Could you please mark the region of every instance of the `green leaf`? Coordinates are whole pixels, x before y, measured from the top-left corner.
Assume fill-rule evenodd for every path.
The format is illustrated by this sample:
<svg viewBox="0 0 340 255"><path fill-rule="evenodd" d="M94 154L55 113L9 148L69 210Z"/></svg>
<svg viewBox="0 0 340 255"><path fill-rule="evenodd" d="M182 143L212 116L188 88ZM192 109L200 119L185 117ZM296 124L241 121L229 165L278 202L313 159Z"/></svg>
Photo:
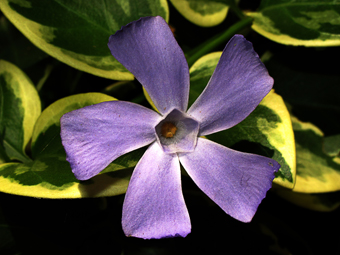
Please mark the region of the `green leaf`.
<svg viewBox="0 0 340 255"><path fill-rule="evenodd" d="M0 147L0 164L2 164L10 161L10 160L7 155L5 151L5 150L1 144Z"/></svg>
<svg viewBox="0 0 340 255"><path fill-rule="evenodd" d="M127 1L121 0L103 1L89 0L85 1L77 0L52 0L48 1L32 0L0 0L0 9L14 25L36 46L57 59L77 69L102 77L119 80L132 80L134 76L125 69L118 61L113 58L107 46L109 36L113 34L123 26L144 16L154 16L159 15L168 20L168 6L166 0L133 0Z"/></svg>
<svg viewBox="0 0 340 255"><path fill-rule="evenodd" d="M0 165L0 191L13 194L28 196L50 198L69 198L90 197L111 196L125 193L132 173L132 169L137 163L145 149L140 149L124 155L113 162L98 175L85 182L77 180L73 174L69 164L66 160L66 155L63 147L61 143L60 132L60 117L67 112L89 105L107 101L115 100L114 98L104 94L98 93L86 93L67 97L59 100L52 104L44 110L37 121L33 132L32 143L32 154L34 161L23 164L19 163L8 163Z"/></svg>
<svg viewBox="0 0 340 255"><path fill-rule="evenodd" d="M332 157L324 153L322 146L323 138L323 133L317 127L310 123L303 122L292 116L293 127L296 141L297 170L296 173L296 183L293 191L304 193L320 193L338 191L340 190L340 157Z"/></svg>
<svg viewBox="0 0 340 255"><path fill-rule="evenodd" d="M323 148L326 153L330 156L340 156L340 136L339 134L337 135L329 136L324 138L324 146Z"/></svg>
<svg viewBox="0 0 340 255"><path fill-rule="evenodd" d="M262 0L258 12L249 13L248 15L254 18L252 28L257 32L271 40L280 43L289 45L316 46L322 47L325 46L336 46L340 45L340 6L338 1L328 0L318 1L320 0L297 0L293 1L289 0Z"/></svg>
<svg viewBox="0 0 340 255"><path fill-rule="evenodd" d="M34 125L41 112L41 105L39 96L34 86L30 80L22 71L12 64L3 60L0 60L0 136L2 149L0 151L5 151L10 160L30 161L25 152L26 147L31 138Z"/></svg>
<svg viewBox="0 0 340 255"><path fill-rule="evenodd" d="M0 55L0 59L2 59L12 63L21 69L24 69L31 66L39 61L49 56L47 54L36 47L24 36L17 29L13 24L0 13L0 49L1 47Z"/></svg>
<svg viewBox="0 0 340 255"><path fill-rule="evenodd" d="M282 165L273 182L288 188L293 188L295 181L295 148L294 137L289 113L281 97L272 91L262 100L258 107L243 121L237 125L227 130L214 134L208 136L208 138L228 147L239 149L239 147L248 148L249 152L263 155L275 159ZM191 86L189 100L190 106L201 93L207 84L213 72L222 53L216 52L207 55L198 60L190 69L191 79Z"/></svg>
<svg viewBox="0 0 340 255"><path fill-rule="evenodd" d="M33 65L43 59L48 57L48 55L33 45L7 18L0 12L0 42L1 48L0 55L0 59L2 59L12 63L21 69L24 69Z"/></svg>
<svg viewBox="0 0 340 255"><path fill-rule="evenodd" d="M220 1L208 0L170 0L176 9L187 19L191 22L197 25L205 27L209 27L217 25L221 23L226 17L229 7L224 3Z"/></svg>

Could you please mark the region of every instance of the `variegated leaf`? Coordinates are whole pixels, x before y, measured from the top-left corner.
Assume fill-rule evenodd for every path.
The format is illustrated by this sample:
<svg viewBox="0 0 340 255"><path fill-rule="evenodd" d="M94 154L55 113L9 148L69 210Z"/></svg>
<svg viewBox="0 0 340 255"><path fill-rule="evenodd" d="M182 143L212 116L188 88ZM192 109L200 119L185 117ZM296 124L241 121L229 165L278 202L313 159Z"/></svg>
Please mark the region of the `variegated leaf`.
<svg viewBox="0 0 340 255"><path fill-rule="evenodd" d="M41 104L39 96L34 86L29 78L18 68L14 65L4 60L0 60L0 137L1 145L0 154L6 154L10 160L19 160L25 162L30 160L25 152L26 147L30 140L32 135L34 125L41 112ZM4 159L5 156L0 157Z"/></svg>
<svg viewBox="0 0 340 255"><path fill-rule="evenodd" d="M338 191L340 190L340 157L336 156L333 157L326 154L323 150L323 132L314 125L310 123L300 121L296 117L292 117L294 131L296 142L297 170L296 183L293 191L303 193L320 193Z"/></svg>
<svg viewBox="0 0 340 255"><path fill-rule="evenodd" d="M340 45L340 6L339 1L327 0L320 1L318 0L297 0L293 1L289 0L263 0L257 12L249 13L248 15L254 18L252 28L257 32L273 41L284 44L292 45L315 46L323 47L324 46L335 46Z"/></svg>
<svg viewBox="0 0 340 255"><path fill-rule="evenodd" d="M77 69L102 77L119 80L133 80L133 75L129 72L117 61L112 56L107 46L109 36L113 34L123 26L133 21L145 16L154 16L159 15L168 20L168 6L166 0L138 0L124 1L120 0L104 1L89 0L85 1L77 0L52 0L48 1L32 0L0 0L0 9L15 26L40 49L61 61Z"/></svg>
<svg viewBox="0 0 340 255"><path fill-rule="evenodd" d="M200 26L207 27L214 26L220 24L226 17L229 8L226 4L221 1L207 0L170 0L177 10L187 19L193 23Z"/></svg>
<svg viewBox="0 0 340 255"><path fill-rule="evenodd" d="M340 192L326 193L315 193L311 194L305 193L295 192L291 190L281 189L273 189L279 196L285 199L294 204L307 209L324 212L329 212L334 210L340 206Z"/></svg>

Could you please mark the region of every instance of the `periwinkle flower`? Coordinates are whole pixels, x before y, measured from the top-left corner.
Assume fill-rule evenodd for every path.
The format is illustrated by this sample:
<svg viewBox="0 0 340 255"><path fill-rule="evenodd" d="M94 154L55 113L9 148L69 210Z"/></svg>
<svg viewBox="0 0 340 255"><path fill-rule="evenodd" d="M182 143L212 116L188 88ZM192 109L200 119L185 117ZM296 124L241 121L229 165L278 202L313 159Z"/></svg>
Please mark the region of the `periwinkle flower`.
<svg viewBox="0 0 340 255"><path fill-rule="evenodd" d="M61 119L61 139L73 172L78 180L87 180L100 172L119 156L147 145L147 150L134 169L124 200L122 218L122 226L126 235L148 239L178 236L184 237L191 231L191 223L182 193L180 163L199 188L228 214L243 222L250 222L260 203L271 186L274 174L280 166L275 160L257 155L235 151L204 138L200 137L233 127L249 115L272 88L273 81L250 43L240 35L235 35L227 44L219 62L206 88L192 106L187 110L189 90L189 69L184 55L167 24L161 17L145 17L127 25L110 37L108 45L113 56L127 68L145 88L160 113L130 102L118 101L105 102L85 107L65 114Z"/></svg>

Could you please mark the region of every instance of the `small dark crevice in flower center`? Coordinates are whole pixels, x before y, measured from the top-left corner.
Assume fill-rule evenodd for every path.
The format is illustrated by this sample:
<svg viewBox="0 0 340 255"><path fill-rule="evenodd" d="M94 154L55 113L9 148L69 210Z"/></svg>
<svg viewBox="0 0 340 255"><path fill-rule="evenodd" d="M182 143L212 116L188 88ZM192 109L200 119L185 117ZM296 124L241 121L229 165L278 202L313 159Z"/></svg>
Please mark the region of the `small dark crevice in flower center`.
<svg viewBox="0 0 340 255"><path fill-rule="evenodd" d="M172 138L175 134L177 130L177 128L173 123L169 122L165 122L165 124L164 122L161 128L161 133L163 137L168 138Z"/></svg>

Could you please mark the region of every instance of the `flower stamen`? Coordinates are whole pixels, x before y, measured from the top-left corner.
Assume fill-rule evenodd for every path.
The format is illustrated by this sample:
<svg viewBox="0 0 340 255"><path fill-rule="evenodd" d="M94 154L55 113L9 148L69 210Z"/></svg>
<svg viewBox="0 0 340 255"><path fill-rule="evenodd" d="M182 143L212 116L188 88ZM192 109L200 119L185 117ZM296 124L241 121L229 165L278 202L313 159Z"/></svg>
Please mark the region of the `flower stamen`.
<svg viewBox="0 0 340 255"><path fill-rule="evenodd" d="M177 130L177 128L173 123L169 122L165 122L162 126L161 129L161 133L163 137L168 138L172 138L175 134Z"/></svg>

